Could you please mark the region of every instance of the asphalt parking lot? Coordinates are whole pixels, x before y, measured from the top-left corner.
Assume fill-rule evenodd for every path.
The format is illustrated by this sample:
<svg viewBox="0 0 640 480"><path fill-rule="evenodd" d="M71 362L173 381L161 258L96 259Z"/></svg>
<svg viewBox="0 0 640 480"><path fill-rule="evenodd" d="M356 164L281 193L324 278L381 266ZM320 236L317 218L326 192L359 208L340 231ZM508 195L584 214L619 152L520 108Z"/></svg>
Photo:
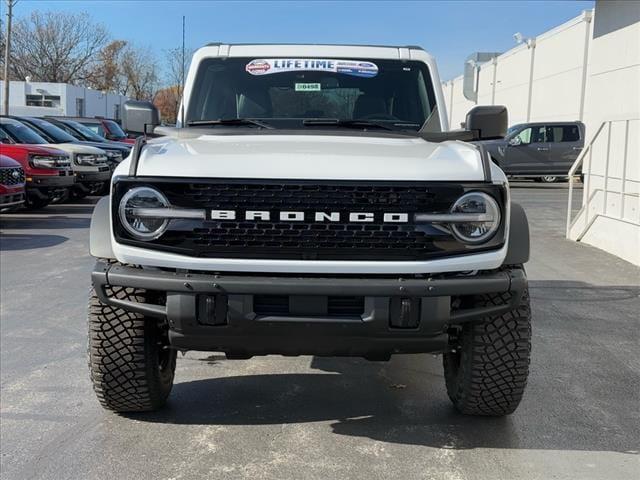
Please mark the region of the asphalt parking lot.
<svg viewBox="0 0 640 480"><path fill-rule="evenodd" d="M50 207L36 214L16 213L1 216L0 256L2 309L0 322L2 479L170 479L213 478L292 479L296 478L341 479L637 479L640 471L640 288L640 269L600 250L564 240L567 186L524 184L513 190L513 198L525 206L532 228L532 259L528 266L534 321L532 372L523 403L514 415L500 419L463 417L455 413L446 395L440 359L427 355L394 357L390 363L371 363L358 359L335 359L270 357L228 362L222 356L191 352L179 358L175 385L167 408L159 413L125 417L102 411L92 393L86 363L86 303L92 259L88 254L88 229L93 202Z"/></svg>

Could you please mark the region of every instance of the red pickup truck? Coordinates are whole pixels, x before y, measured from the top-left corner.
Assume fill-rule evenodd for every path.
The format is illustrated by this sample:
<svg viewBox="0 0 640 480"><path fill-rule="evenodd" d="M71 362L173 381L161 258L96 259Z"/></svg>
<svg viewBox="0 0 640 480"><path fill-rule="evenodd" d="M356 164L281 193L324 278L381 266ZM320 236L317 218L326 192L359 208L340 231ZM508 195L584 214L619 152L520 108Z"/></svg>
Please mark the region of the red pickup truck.
<svg viewBox="0 0 640 480"><path fill-rule="evenodd" d="M1 138L3 133L0 129L0 154L7 156L18 162L24 171L26 190L25 207L32 209L43 208L52 201L64 196L75 181L68 154L57 149L28 144L4 143L11 140Z"/></svg>
<svg viewBox="0 0 640 480"><path fill-rule="evenodd" d="M23 169L18 162L7 156L0 154L0 210L10 207L16 207L24 203L25 199L25 174Z"/></svg>

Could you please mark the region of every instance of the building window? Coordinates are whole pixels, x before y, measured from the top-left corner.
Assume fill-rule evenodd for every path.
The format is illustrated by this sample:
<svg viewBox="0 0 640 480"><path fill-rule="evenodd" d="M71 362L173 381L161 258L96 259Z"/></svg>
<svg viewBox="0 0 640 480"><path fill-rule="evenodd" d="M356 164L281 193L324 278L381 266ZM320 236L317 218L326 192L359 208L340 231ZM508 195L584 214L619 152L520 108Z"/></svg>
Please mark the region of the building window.
<svg viewBox="0 0 640 480"><path fill-rule="evenodd" d="M80 117L84 117L85 113L85 102L84 98L76 98L76 116Z"/></svg>
<svg viewBox="0 0 640 480"><path fill-rule="evenodd" d="M120 104L115 104L114 107L114 117L112 117L116 120L120 120Z"/></svg>
<svg viewBox="0 0 640 480"><path fill-rule="evenodd" d="M48 95L41 95L28 94L26 97L26 106L51 107L60 107L60 96Z"/></svg>

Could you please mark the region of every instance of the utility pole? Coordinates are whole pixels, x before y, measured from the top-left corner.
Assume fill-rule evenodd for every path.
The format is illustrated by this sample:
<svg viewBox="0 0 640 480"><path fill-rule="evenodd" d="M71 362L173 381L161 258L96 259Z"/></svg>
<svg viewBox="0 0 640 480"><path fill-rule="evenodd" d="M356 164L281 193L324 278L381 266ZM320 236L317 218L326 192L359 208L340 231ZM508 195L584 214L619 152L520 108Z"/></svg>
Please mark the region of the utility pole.
<svg viewBox="0 0 640 480"><path fill-rule="evenodd" d="M9 115L9 92L10 88L9 75L10 49L12 18L12 11L13 7L17 2L17 0L6 0L7 8L7 27L5 43L4 62L4 115Z"/></svg>
<svg viewBox="0 0 640 480"><path fill-rule="evenodd" d="M181 73L181 86L180 91L181 97L180 102L184 97L185 75L185 17L183 14L182 21L182 38ZM181 115L181 127L184 127L184 112L185 106L182 102Z"/></svg>

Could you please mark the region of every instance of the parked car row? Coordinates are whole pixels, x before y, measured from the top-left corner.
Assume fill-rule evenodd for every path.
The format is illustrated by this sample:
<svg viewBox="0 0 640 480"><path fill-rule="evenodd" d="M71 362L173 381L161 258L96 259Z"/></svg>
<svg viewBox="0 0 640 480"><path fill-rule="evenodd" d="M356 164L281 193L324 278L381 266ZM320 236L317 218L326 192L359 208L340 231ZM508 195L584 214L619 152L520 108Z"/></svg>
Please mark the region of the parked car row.
<svg viewBox="0 0 640 480"><path fill-rule="evenodd" d="M105 119L74 119L63 117L50 117L42 118L18 116L0 116L0 154L8 158L2 162L2 182L11 181L12 172L4 172L16 166L3 166L11 159L19 163L24 180L25 186L23 202L25 207L32 209L42 208L53 202L61 202L70 197L81 198L88 195L100 195L106 193L113 170L130 153L132 146L129 142L119 142L102 137L84 123L113 122ZM16 185L3 183L1 192L4 201L4 190L9 187L12 197L6 199L7 204L0 203L0 209L17 206L22 201L12 200Z"/></svg>

